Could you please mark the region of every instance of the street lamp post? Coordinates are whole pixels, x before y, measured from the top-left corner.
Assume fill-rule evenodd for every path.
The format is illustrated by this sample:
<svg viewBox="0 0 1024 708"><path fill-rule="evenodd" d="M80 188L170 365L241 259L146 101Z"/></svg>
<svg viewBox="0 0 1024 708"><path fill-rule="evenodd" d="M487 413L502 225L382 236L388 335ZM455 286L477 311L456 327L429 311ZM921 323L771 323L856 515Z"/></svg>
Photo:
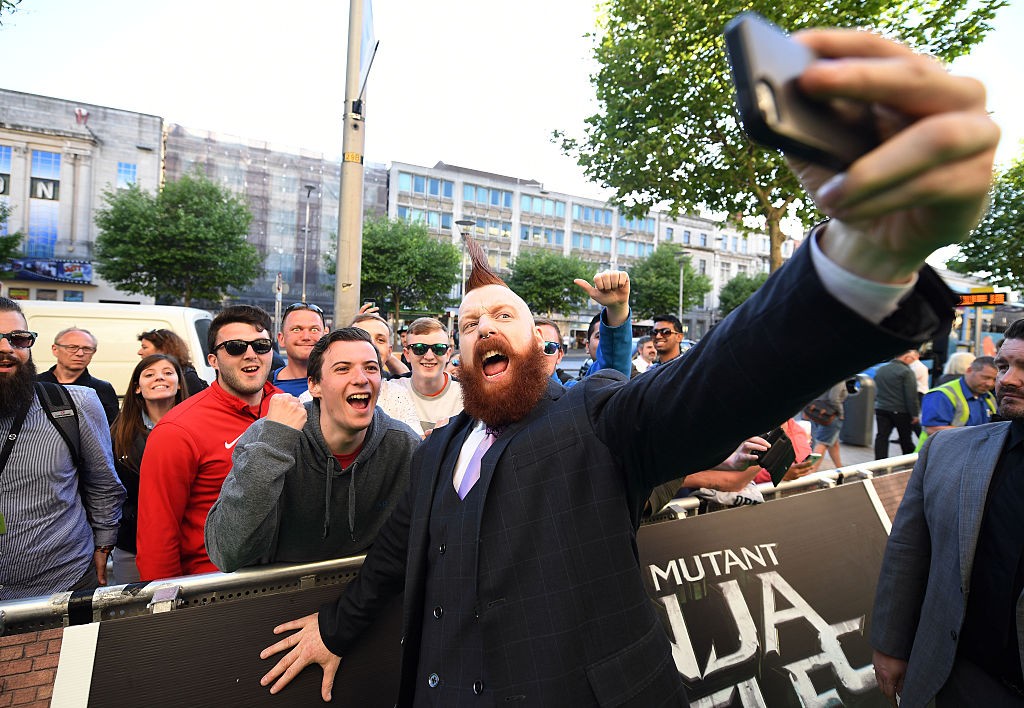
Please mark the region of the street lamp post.
<svg viewBox="0 0 1024 708"><path fill-rule="evenodd" d="M683 318L684 312L683 308L684 294L684 271L687 254L680 252L677 256L680 268L679 276L678 317L680 324L685 333L686 328L683 324Z"/></svg>
<svg viewBox="0 0 1024 708"><path fill-rule="evenodd" d="M460 299L464 297L465 293L466 275L466 265L465 261L466 253L466 246L465 239L461 237L466 233L466 229L475 225L474 221L467 219L456 220L455 224L459 227L460 233L461 257L461 276Z"/></svg>
<svg viewBox="0 0 1024 708"><path fill-rule="evenodd" d="M301 302L307 303L307 291L306 287L307 279L307 259L309 226L310 204L310 198L312 191L317 188L313 185L303 185L306 190L305 221L303 245L302 272L302 285Z"/></svg>

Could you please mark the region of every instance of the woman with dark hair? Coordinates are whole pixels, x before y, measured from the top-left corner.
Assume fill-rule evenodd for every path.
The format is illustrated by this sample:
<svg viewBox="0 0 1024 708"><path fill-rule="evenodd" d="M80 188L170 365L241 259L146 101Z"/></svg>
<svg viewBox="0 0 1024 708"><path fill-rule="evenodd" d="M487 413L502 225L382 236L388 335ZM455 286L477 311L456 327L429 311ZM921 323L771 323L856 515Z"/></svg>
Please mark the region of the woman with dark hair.
<svg viewBox="0 0 1024 708"><path fill-rule="evenodd" d="M113 575L115 585L139 581L139 575L135 565L137 517L141 461L149 432L170 409L186 398L181 383L183 374L180 364L173 356L166 354L152 354L143 358L133 371L120 412L111 426L112 445L116 471L127 492L123 508L118 538L113 554Z"/></svg>
<svg viewBox="0 0 1024 708"><path fill-rule="evenodd" d="M138 353L141 358L156 353L171 355L176 358L181 366L184 376L181 382L186 398L199 392L208 387L208 383L200 377L191 361L187 344L180 336L168 329L154 329L141 333L138 337L141 344Z"/></svg>

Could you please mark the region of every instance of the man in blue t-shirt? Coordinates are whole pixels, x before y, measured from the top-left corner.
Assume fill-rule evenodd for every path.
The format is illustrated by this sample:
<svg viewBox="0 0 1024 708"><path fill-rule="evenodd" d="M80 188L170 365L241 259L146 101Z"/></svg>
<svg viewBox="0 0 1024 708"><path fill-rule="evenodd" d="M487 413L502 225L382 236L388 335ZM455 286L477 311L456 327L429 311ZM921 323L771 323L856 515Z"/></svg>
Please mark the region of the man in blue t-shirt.
<svg viewBox="0 0 1024 708"><path fill-rule="evenodd" d="M308 390L307 368L309 357L314 345L327 333L323 310L315 304L298 302L286 307L282 317L281 331L277 335L278 345L283 347L287 355L287 365L274 371L271 378L273 384L285 392L297 397Z"/></svg>

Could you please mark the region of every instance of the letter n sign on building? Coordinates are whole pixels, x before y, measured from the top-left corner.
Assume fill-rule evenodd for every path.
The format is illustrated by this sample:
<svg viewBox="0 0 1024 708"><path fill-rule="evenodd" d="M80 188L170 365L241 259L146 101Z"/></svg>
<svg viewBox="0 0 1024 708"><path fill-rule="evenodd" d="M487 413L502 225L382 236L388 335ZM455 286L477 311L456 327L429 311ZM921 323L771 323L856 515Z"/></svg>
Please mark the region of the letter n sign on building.
<svg viewBox="0 0 1024 708"><path fill-rule="evenodd" d="M55 201L59 201L59 180L47 179L31 177L30 192L31 198L36 199Z"/></svg>

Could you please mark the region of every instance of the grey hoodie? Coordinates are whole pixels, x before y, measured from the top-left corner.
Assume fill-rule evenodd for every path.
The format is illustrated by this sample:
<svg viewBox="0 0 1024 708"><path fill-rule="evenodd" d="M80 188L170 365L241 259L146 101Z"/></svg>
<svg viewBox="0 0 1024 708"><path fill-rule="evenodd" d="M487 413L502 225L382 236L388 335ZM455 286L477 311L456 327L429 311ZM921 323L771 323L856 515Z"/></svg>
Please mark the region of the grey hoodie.
<svg viewBox="0 0 1024 708"><path fill-rule="evenodd" d="M377 407L358 457L343 471L324 440L320 426L320 400L306 403L307 421L301 431L263 418L253 423L237 442L232 459L233 465L208 516L205 527L206 548L213 562L221 571L230 572L244 566L274 562L311 562L355 555L367 550L409 483L410 460L421 438L405 424L391 418Z"/></svg>

